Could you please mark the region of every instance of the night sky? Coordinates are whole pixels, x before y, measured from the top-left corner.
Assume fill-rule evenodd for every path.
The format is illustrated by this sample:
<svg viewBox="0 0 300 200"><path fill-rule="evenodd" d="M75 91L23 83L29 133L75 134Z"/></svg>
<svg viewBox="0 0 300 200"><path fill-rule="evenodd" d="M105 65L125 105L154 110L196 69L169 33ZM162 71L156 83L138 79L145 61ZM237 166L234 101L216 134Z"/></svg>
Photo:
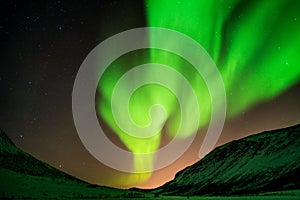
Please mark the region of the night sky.
<svg viewBox="0 0 300 200"><path fill-rule="evenodd" d="M134 28L147 26L147 15L145 3L141 1L83 1L79 3L72 1L51 1L35 2L13 1L1 1L0 6L0 40L1 44L0 103L1 110L0 121L0 126L19 148L25 151L57 168L74 176L92 183L117 187L156 187L173 178L177 171L197 161L200 135L186 153L172 165L159 171L154 172L149 180L144 183L138 181L134 183L126 181L130 175L109 168L102 164L90 155L81 143L74 125L72 113L72 91L75 78L80 65L92 49L105 39L120 32ZM300 79L299 70L293 70L299 73L296 78L288 87L283 89L271 98L261 100L234 114L229 113L221 136L217 144L218 145L261 131L290 126L300 123ZM289 1L284 8L287 13L290 7L300 10L299 1ZM299 45L299 34L295 37L292 33L286 44L295 43ZM119 141L107 124L103 124L111 138ZM298 16L290 16L293 21L291 26L300 27ZM298 57L291 67L295 69L300 69L300 62ZM258 90L267 86L253 83L253 88ZM228 100L228 105L236 102ZM227 63L222 58L220 63ZM205 131L205 126L199 132ZM282 17L279 10L277 15ZM285 17L281 22L285 23ZM226 94L232 94L231 90ZM246 7L252 5L242 5ZM157 14L161 13L158 9ZM283 72L282 77L286 76Z"/></svg>

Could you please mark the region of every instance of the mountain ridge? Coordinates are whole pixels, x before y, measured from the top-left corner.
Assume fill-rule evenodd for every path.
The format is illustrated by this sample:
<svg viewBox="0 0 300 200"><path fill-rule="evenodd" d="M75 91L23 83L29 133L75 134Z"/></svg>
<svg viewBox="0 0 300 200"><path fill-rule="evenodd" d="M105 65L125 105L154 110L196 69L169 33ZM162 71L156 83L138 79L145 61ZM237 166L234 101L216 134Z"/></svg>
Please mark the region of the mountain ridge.
<svg viewBox="0 0 300 200"><path fill-rule="evenodd" d="M251 135L241 139L230 142L216 148L202 159L194 164L178 172L173 180L153 190L153 192L168 195L235 195L254 194L277 190L300 189L300 164L296 161L300 161L300 125L296 125L291 127L274 130Z"/></svg>
<svg viewBox="0 0 300 200"><path fill-rule="evenodd" d="M55 168L46 163L35 158L29 154L19 149L1 129L0 131L0 199L30 199L32 198L39 199L97 199L118 198L123 197L127 198L132 197L143 197L146 195L141 192L135 192L91 184L78 179Z"/></svg>
<svg viewBox="0 0 300 200"><path fill-rule="evenodd" d="M49 177L72 179L75 181L78 181L78 179L70 175L58 170L46 163L37 159L33 156L19 149L1 129L0 131L0 167L20 173L36 176ZM21 160L23 162L17 162Z"/></svg>

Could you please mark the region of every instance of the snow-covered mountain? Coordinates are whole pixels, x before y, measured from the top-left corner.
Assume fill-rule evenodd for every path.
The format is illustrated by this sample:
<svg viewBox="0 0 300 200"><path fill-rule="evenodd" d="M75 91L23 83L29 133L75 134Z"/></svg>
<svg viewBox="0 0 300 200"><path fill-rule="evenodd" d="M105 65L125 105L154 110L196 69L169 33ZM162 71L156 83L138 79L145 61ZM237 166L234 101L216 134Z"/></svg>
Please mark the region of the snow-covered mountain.
<svg viewBox="0 0 300 200"><path fill-rule="evenodd" d="M235 141L226 144L215 149L198 162L177 173L173 180L153 191L153 192L168 195L233 195L256 194L264 192L286 190L300 189L300 124L292 127L277 130L269 131L254 135Z"/></svg>

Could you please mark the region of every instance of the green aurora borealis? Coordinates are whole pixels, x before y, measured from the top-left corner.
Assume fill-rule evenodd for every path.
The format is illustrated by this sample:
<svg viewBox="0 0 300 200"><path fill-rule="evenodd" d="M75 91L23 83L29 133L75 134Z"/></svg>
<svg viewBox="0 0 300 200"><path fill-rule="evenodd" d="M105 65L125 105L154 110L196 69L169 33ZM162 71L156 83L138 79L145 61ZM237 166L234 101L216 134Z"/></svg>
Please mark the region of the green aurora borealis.
<svg viewBox="0 0 300 200"><path fill-rule="evenodd" d="M191 37L200 43L209 53L214 60L222 75L227 92L228 104L228 116L236 115L255 103L271 99L298 81L300 73L299 60L297 56L300 51L300 40L299 17L294 17L300 15L296 6L293 11L292 2L286 1L214 1L177 1L177 3L171 3L172 1L155 1L149 0L147 4L149 26L161 27L168 28L179 31Z"/></svg>
<svg viewBox="0 0 300 200"><path fill-rule="evenodd" d="M216 0L208 1L191 0L187 1L157 0L147 0L145 4L147 26L152 27L162 27L178 31L187 35L195 40L205 48L216 64L224 81L227 97L227 118L236 116L257 104L274 98L299 81L300 75L300 60L298 56L300 49L300 15L297 6L293 7L292 1L282 1L278 0L270 1L220 1ZM147 112L151 106L159 103L165 108L167 115L167 121L163 128L164 119L160 119L163 130L154 136L146 139L129 136L117 126L113 116L110 104L113 88L122 75L128 71L134 66L149 62L161 63L170 66L183 75L191 84L198 98L200 108L200 118L199 128L203 127L209 123L211 110L210 97L204 81L200 76L196 74L192 66L183 59L171 53L158 50L148 50L132 52L116 60L104 74L99 83L98 91L101 97L97 102L100 115L125 145L135 156L134 165L136 171L151 167L154 159L150 157L146 160L140 157L139 153L147 153L156 151L161 145L162 132L172 138L177 130L181 112L175 96L169 90L158 85L146 85L136 91L130 100L129 109L132 118L137 125L144 126L152 122ZM133 174L126 180L126 184L146 181L150 177L151 173ZM179 133L182 138L190 136L195 130L186 128L184 132ZM170 38L163 45L173 45L177 42ZM177 82L177 78L169 77L161 77ZM196 109L187 104L186 109L191 110ZM149 42L155 40L150 33ZM154 74L144 74L146 78ZM121 94L119 98L121 104L123 99ZM182 86L178 84L178 92ZM126 90L126 85L121 86Z"/></svg>

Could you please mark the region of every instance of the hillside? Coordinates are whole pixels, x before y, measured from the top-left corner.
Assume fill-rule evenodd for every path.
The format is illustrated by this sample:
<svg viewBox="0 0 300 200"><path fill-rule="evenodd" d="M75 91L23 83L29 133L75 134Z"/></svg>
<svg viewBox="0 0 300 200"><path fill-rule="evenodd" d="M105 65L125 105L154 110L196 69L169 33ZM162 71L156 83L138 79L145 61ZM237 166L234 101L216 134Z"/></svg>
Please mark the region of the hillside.
<svg viewBox="0 0 300 200"><path fill-rule="evenodd" d="M94 185L84 182L56 169L49 165L37 159L16 147L13 142L9 139L3 131L0 131L0 199L14 199L12 198L29 199L33 198L40 199L86 199L94 198L101 199L127 197L144 197L145 195L140 192L133 192Z"/></svg>
<svg viewBox="0 0 300 200"><path fill-rule="evenodd" d="M167 195L182 195L186 196L201 195L237 195L258 194L266 192L300 189L300 124L292 127L271 131L269 131L254 135L235 141L233 141L217 148L211 152L200 161L184 169L176 174L175 179L156 189L152 192Z"/></svg>
<svg viewBox="0 0 300 200"><path fill-rule="evenodd" d="M3 131L0 131L0 167L3 168L16 172L29 175L45 177L52 177L66 179L73 179L74 181L78 180L69 175L64 173L37 159L25 152L16 147L13 142L9 139Z"/></svg>

